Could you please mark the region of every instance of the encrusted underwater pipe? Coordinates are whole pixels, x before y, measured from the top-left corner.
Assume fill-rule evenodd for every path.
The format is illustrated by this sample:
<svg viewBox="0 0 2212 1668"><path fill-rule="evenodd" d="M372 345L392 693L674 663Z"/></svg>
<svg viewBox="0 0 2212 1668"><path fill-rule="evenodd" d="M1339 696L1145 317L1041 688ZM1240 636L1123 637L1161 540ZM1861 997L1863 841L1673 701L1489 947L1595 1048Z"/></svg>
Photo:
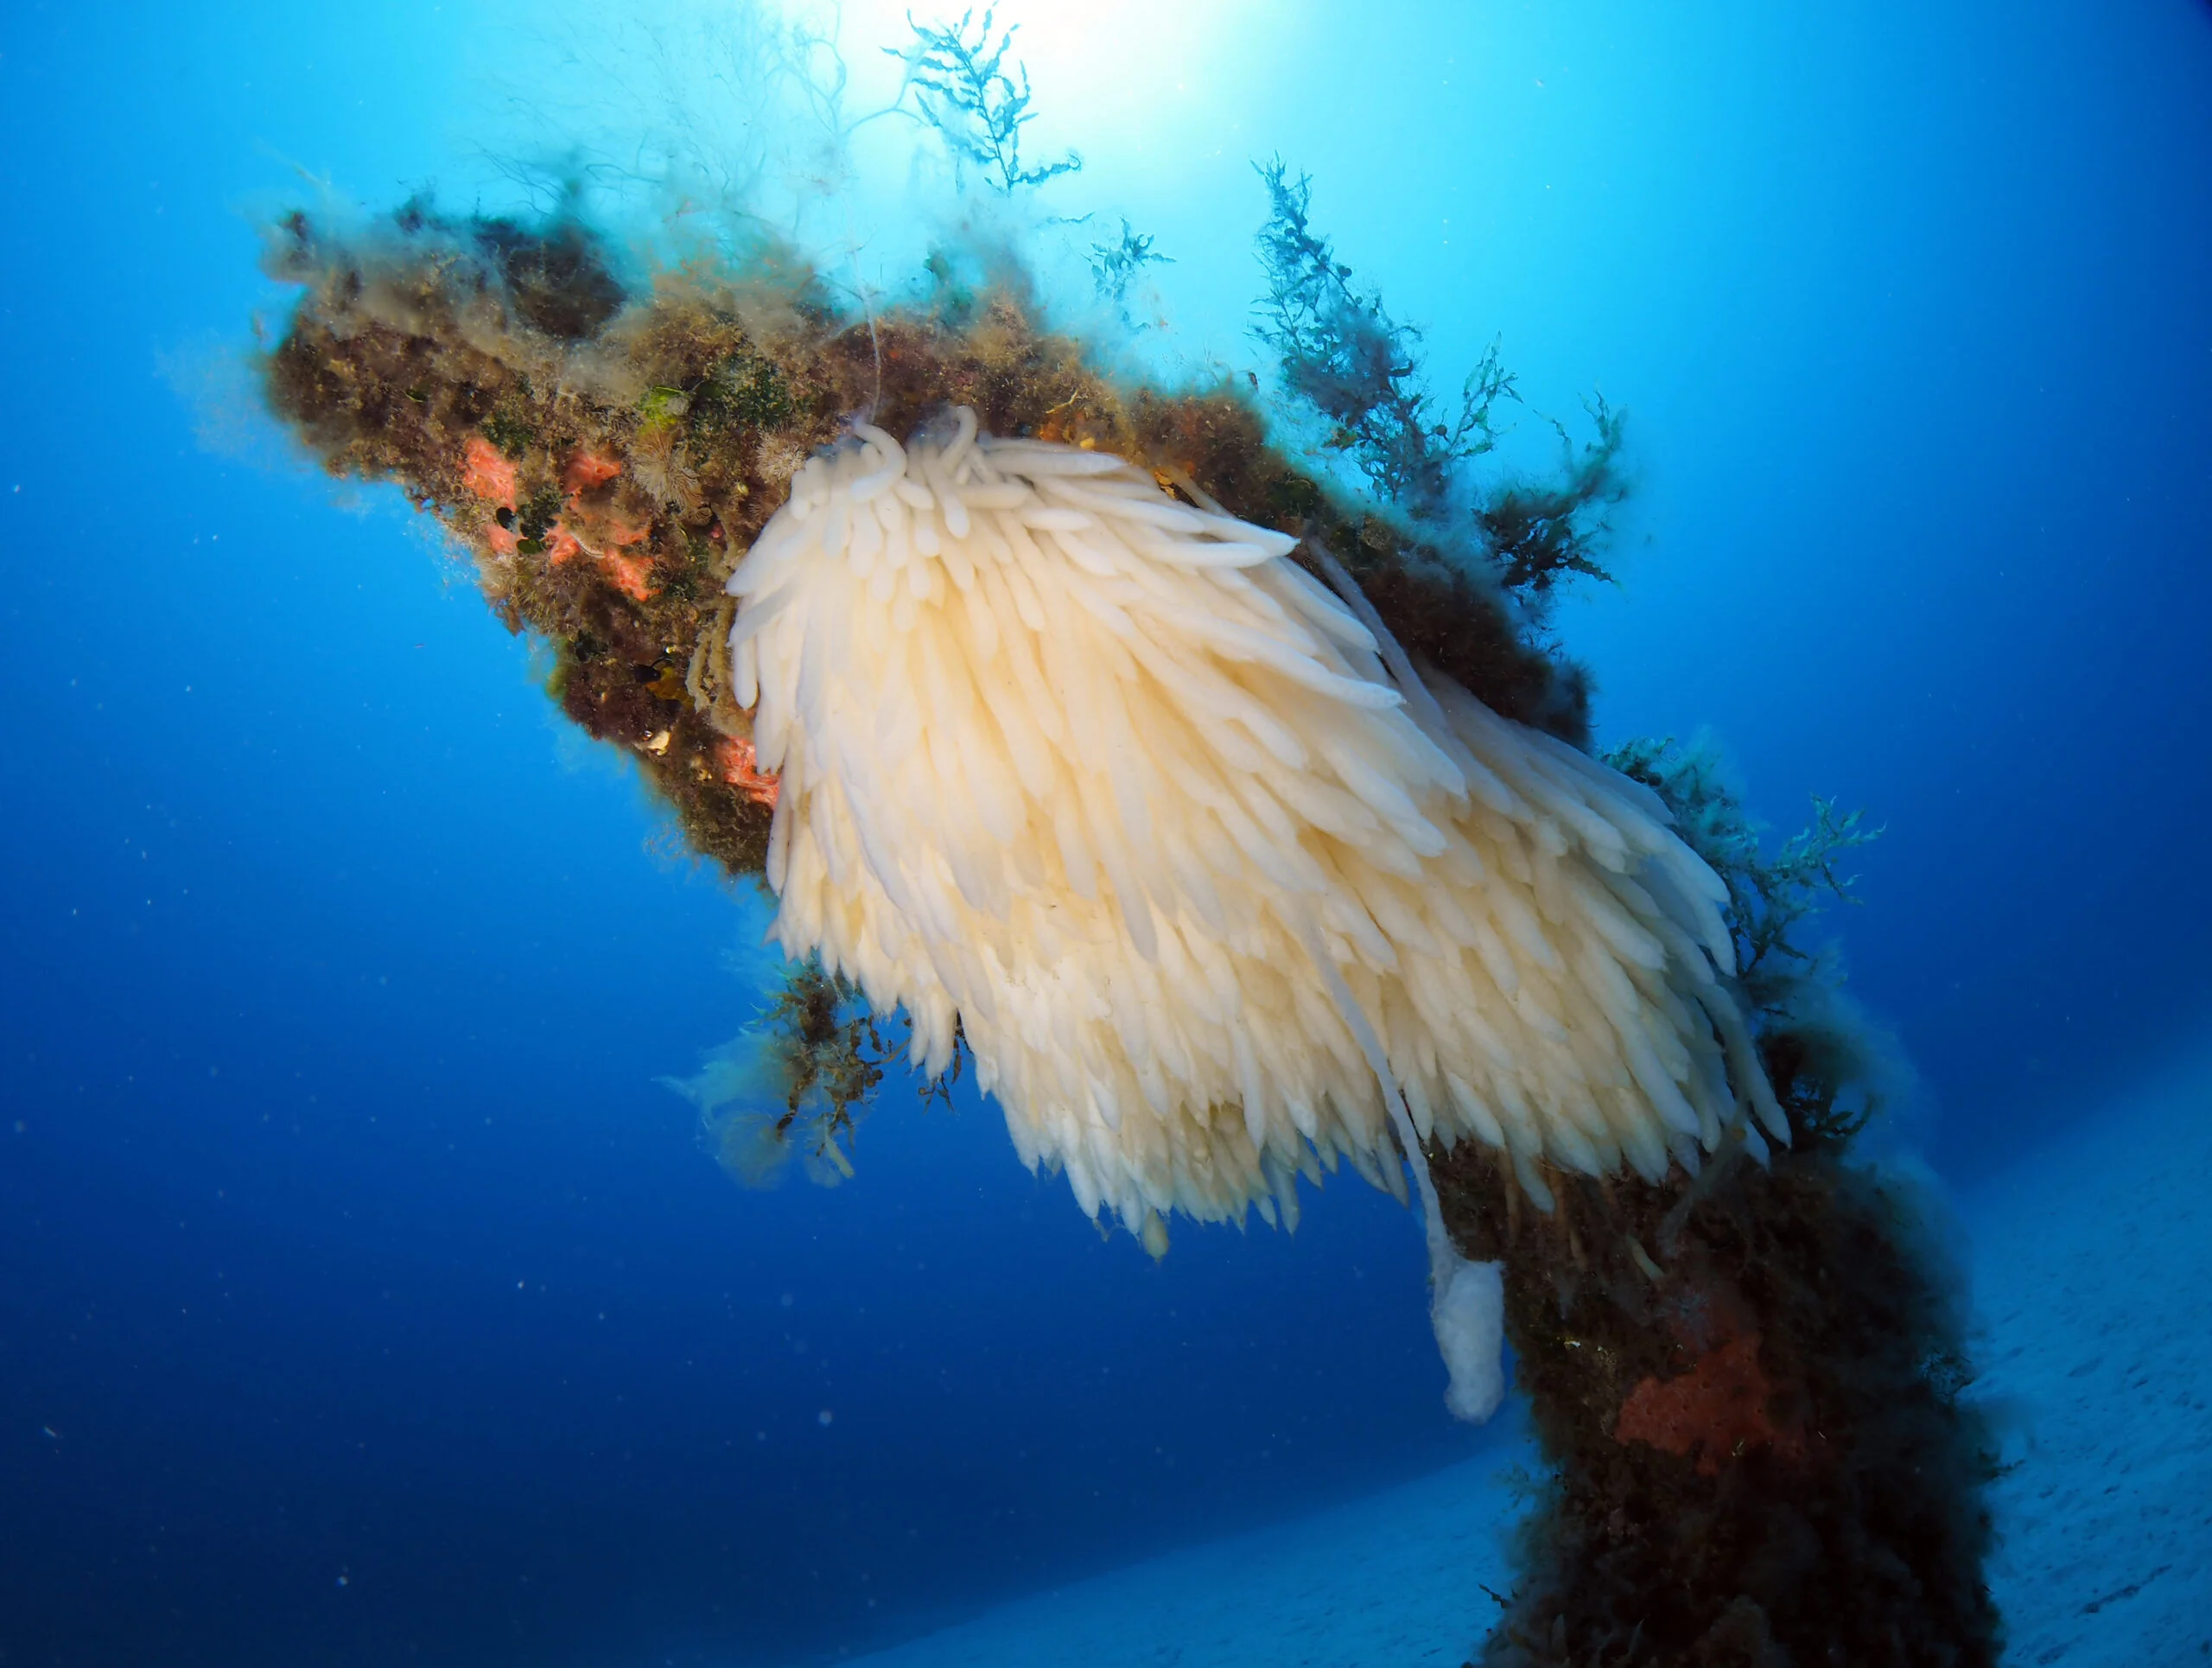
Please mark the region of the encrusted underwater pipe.
<svg viewBox="0 0 2212 1668"><path fill-rule="evenodd" d="M1814 1139L1759 1164L1737 1150L1661 1184L1551 1175L1551 1211L1530 1212L1516 1182L1466 1148L1436 1165L1444 1217L1464 1254L1504 1264L1507 1334L1548 1471L1535 1517L1520 1529L1521 1576L1479 1662L1503 1668L1589 1663L1988 1665L1998 1660L1999 1623L1982 1573L1992 1532L1984 1499L1994 1447L1966 1388L1960 1298L1928 1233L1932 1206L1909 1183L1850 1163L1834 1144Z"/></svg>
<svg viewBox="0 0 2212 1668"><path fill-rule="evenodd" d="M440 220L418 208L374 235L334 240L296 219L273 242L273 265L308 291L266 369L271 404L334 472L396 480L463 543L501 617L556 645L555 695L589 733L630 749L702 852L779 891L782 940L911 1018L917 1060L935 1070L969 1047L1025 1159L1062 1169L1087 1211L1112 1210L1158 1255L1169 1214L1296 1222L1297 1180L1343 1162L1404 1197L1403 1156L1422 1189L1457 1410L1479 1415L1495 1400L1465 1345L1488 1325L1501 1264L1504 1323L1558 1480L1490 1658L1512 1663L1984 1663L1993 1658L1974 1423L1956 1398L1957 1328L1904 1200L1791 1125L1791 1056L1736 986L1728 890L1675 834L1659 796L1585 754L1582 687L1471 561L1329 491L1267 444L1256 414L1230 390L1178 395L1115 387L1011 290L938 295L856 328L786 260L753 277L671 274L626 292L582 231Z"/></svg>

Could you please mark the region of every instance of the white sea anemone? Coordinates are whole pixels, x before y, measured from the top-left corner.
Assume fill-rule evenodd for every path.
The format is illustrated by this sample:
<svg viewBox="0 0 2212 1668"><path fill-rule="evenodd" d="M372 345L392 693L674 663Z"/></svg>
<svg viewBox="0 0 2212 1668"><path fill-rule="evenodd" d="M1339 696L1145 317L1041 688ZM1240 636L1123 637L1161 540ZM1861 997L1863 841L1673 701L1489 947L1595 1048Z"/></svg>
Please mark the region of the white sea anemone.
<svg viewBox="0 0 2212 1668"><path fill-rule="evenodd" d="M925 1067L942 1068L961 1028L1025 1162L1062 1168L1087 1213L1109 1206L1157 1251L1172 1210L1203 1219L1297 1219L1296 1179L1339 1158L1403 1197L1401 1147L1427 1192L1418 1143L1392 1138L1393 1113L1443 1147L1470 1137L1501 1152L1539 1209L1553 1205L1541 1162L1593 1176L1629 1169L1654 1181L1756 1121L1787 1138L1736 1000L1720 882L1674 834L1656 796L1559 741L1498 717L1449 680L1416 672L1347 579L1340 599L1289 558L1295 540L1173 499L1143 468L1096 451L983 436L968 410L904 445L873 426L810 460L733 577L732 670L763 770L782 772L767 868L782 947L852 977L879 1008L906 1007Z"/></svg>

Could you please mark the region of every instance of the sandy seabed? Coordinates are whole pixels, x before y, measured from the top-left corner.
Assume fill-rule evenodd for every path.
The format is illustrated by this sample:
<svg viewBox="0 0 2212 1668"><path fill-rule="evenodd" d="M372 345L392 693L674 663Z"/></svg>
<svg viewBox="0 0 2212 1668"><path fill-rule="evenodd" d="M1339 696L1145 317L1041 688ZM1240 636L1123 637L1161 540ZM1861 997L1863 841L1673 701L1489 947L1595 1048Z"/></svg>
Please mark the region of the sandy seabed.
<svg viewBox="0 0 2212 1668"><path fill-rule="evenodd" d="M2016 1668L2180 1668L2212 1662L2212 1051L2133 1092L1957 1204L1972 1255L1981 1395L1996 1415L2008 1468L1993 1493L2002 1539L1991 1571ZM1183 1550L1001 1606L971 1620L856 1661L879 1668L1459 1668L1487 1631L1511 1579L1505 1538L1520 1509L1506 1482L1511 1467L1535 1466L1533 1450L1519 1442L1398 1488L1306 1518Z"/></svg>

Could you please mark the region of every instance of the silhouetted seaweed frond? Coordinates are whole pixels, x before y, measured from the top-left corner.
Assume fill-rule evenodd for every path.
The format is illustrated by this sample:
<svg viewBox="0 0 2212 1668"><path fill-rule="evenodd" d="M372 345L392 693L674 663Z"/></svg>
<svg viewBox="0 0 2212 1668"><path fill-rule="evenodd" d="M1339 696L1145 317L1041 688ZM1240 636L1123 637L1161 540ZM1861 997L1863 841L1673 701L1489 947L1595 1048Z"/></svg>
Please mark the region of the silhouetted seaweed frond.
<svg viewBox="0 0 2212 1668"><path fill-rule="evenodd" d="M1492 413L1499 400L1517 398L1513 375L1501 367L1495 345L1465 381L1454 418L1440 422L1424 380L1419 329L1392 318L1377 294L1353 288L1351 267L1337 260L1331 244L1310 226L1310 175L1292 175L1280 157L1256 167L1270 199L1270 214L1257 239L1269 287L1259 307L1255 334L1281 357L1284 388L1337 425L1328 444L1350 452L1371 487L1381 498L1418 517L1436 518L1446 510L1460 467L1493 449L1497 437Z"/></svg>
<svg viewBox="0 0 2212 1668"><path fill-rule="evenodd" d="M1563 425L1554 423L1562 446L1562 474L1549 482L1513 481L1498 487L1476 506L1473 518L1501 566L1502 583L1519 594L1542 596L1564 576L1580 576L1609 582L1611 574L1597 559L1597 552L1611 529L1603 512L1625 497L1629 487L1619 466L1622 421L1599 395L1593 395L1587 408L1597 433L1578 449Z"/></svg>
<svg viewBox="0 0 2212 1668"><path fill-rule="evenodd" d="M1011 76L1003 66L1018 25L1009 26L993 41L994 11L988 9L970 35L973 10L964 12L957 25L925 26L906 17L916 40L907 49L885 48L906 61L923 118L941 134L956 156L976 162L1003 195L1081 169L1082 157L1071 150L1059 161L1024 168L1020 156L1020 130L1035 118L1027 69L1016 60Z"/></svg>
<svg viewBox="0 0 2212 1668"><path fill-rule="evenodd" d="M1579 449L1555 421L1565 451L1560 475L1545 482L1512 481L1482 490L1471 481L1469 468L1498 445L1500 402L1520 402L1516 381L1494 342L1463 384L1455 411L1441 413L1427 382L1419 328L1393 317L1376 292L1355 286L1351 270L1310 222L1310 179L1278 158L1256 166L1271 207L1256 242L1269 287L1255 310L1255 334L1278 354L1284 392L1312 408L1331 426L1323 447L1345 454L1378 499L1430 527L1465 526L1492 562L1499 584L1525 599L1541 601L1563 576L1610 578L1596 554L1609 530L1603 512L1625 496L1620 417L1599 398L1591 404L1596 436Z"/></svg>

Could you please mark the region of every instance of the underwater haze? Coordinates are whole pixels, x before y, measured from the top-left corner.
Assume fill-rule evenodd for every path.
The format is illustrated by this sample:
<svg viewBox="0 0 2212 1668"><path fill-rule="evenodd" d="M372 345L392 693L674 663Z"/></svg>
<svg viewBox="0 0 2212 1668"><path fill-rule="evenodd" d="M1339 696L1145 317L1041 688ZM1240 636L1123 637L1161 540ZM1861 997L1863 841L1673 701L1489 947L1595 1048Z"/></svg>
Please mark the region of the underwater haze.
<svg viewBox="0 0 2212 1668"><path fill-rule="evenodd" d="M8 557L0 1110L0 1665L799 1665L865 1655L1137 1567L1093 1606L1123 1630L1092 1662L1463 1661L1494 1613L1478 1595L1414 1658L1262 1639L1201 1649L1156 1572L1221 1597L1274 1565L1306 1570L1446 1491L1503 1536L1514 1508L1486 1480L1525 1454L1519 1429L1455 1424L1429 1324L1420 1224L1347 1169L1307 1196L1296 1234L1178 1223L1164 1259L1085 1219L1063 1178L1027 1171L971 1080L934 1105L895 1078L839 1186L736 1187L671 1088L760 1012L774 972L766 901L694 861L632 767L560 719L541 663L396 489L334 483L261 411L248 364L294 299L258 271L263 226L293 204L543 210L548 179L626 177L647 150L745 145L748 117L696 42L750 39L736 9L408 1L337 9L13 2L1 40L1 517ZM1250 327L1268 158L1312 175L1314 223L1422 340L1445 392L1497 341L1525 400L1511 443L1545 456L1547 412L1584 434L1595 394L1623 413L1633 492L1611 512L1611 583L1573 591L1553 625L1594 676L1597 739L1709 733L1777 836L1830 796L1885 827L1821 927L1913 1072L1877 1139L1942 1178L1977 1243L2069 1247L2050 1276L2114 1282L2058 1307L2084 1326L2202 1332L2192 1289L2212 1229L2185 1188L2145 1187L2168 1252L2115 1251L2127 1174L2206 1162L2114 1110L2158 1082L2175 1130L2206 1126L2212 1009L2212 7L2201 0L1870 0L1861 6L1231 0L1095 6L1004 4L1035 94L1028 154L1085 164L1039 188L1044 215L1128 221L1157 241L1137 353L1155 376L1270 373ZM857 284L893 286L931 228L901 218L895 143L878 138L824 199ZM2175 1494L2212 1482L2181 1397L2178 1362L2150 1347L2103 1409ZM2003 1592L2031 1591L2075 1529L2034 1514L1999 1518ZM2135 1586L2196 1615L2212 1532L2200 1514ZM2058 1662L2130 1661L2129 1601L2088 1594ZM842 45L859 85L908 36L903 6L846 6ZM1977 1263L1993 1358L2044 1288ZM1379 1554L1358 1567L1381 1608L1416 1607L1423 1582ZM964 1636L966 1660L1045 1661L1007 1629ZM2020 1476L2073 1455L2023 1435ZM2120 1450L2084 1447L2069 1501Z"/></svg>

